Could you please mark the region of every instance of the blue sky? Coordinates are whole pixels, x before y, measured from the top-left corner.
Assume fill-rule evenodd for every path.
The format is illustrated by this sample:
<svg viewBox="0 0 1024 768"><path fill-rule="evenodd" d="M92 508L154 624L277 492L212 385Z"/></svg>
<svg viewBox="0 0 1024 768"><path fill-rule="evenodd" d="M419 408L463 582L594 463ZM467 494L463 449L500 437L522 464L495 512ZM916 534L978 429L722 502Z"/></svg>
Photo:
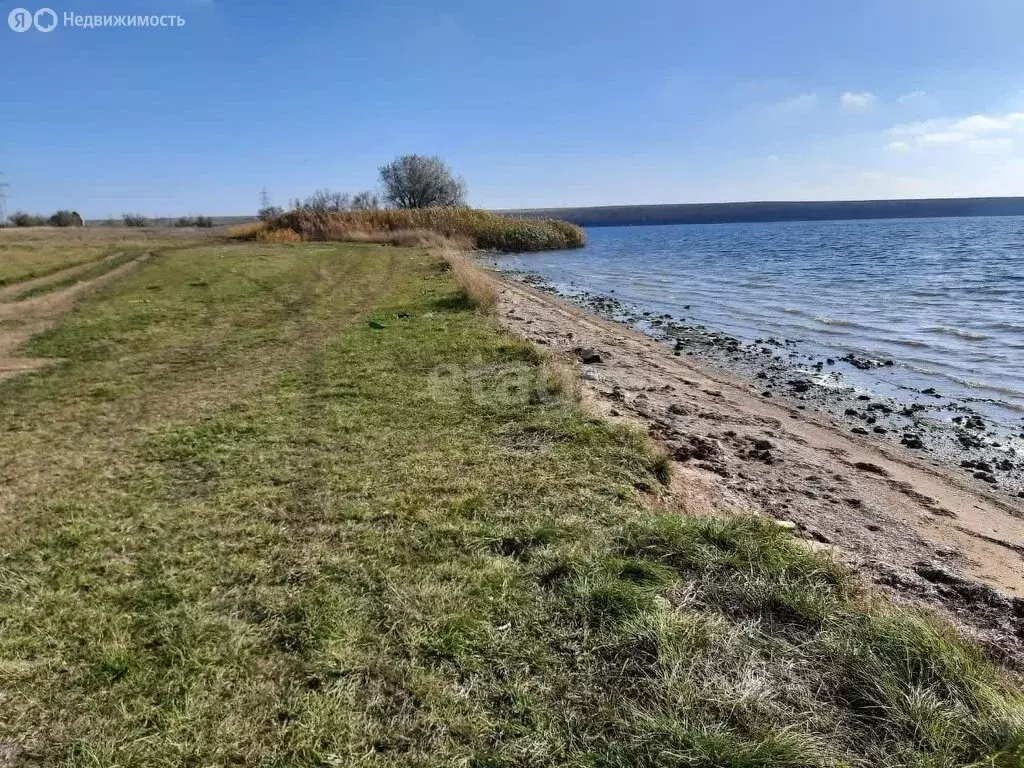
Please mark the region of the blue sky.
<svg viewBox="0 0 1024 768"><path fill-rule="evenodd" d="M18 34L0 25L7 81L0 96L0 165L11 185L8 208L43 212L70 206L93 218L135 211L150 215L251 213L264 185L278 204L321 187L353 191L375 186L378 165L402 153L440 154L467 180L472 204L488 208L773 199L815 199L1024 194L1024 3L1019 0L671 0L468 0L280 3L258 0L49 0L57 14L181 14L183 29L58 29ZM11 9L30 3L3 0L1 25Z"/></svg>

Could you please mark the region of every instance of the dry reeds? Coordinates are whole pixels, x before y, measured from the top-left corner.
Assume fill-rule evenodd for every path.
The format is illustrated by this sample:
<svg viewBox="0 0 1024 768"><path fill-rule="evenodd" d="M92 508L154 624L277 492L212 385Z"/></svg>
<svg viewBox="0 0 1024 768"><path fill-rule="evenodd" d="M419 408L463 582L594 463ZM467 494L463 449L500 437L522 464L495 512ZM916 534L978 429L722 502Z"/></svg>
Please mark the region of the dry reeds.
<svg viewBox="0 0 1024 768"><path fill-rule="evenodd" d="M337 241L378 242L402 245L423 245L436 248L443 241L456 243L467 248L513 252L521 252L575 248L585 246L586 236L582 229L568 222L511 218L479 210L456 208L426 208L409 210L327 211L297 209L261 224L257 230L230 236L246 238L256 237L259 231L291 230L307 241Z"/></svg>
<svg viewBox="0 0 1024 768"><path fill-rule="evenodd" d="M499 297L497 286L492 278L463 253L448 245L437 249L439 253L446 261L454 278L462 290L468 302L480 311L488 314L494 311L498 303Z"/></svg>

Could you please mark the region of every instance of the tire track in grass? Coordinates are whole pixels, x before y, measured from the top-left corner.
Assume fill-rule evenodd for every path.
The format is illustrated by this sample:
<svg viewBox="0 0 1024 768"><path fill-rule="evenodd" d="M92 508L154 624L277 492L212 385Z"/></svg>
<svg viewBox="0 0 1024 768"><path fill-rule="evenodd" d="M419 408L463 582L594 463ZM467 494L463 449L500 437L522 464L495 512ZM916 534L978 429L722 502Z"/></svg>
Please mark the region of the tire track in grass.
<svg viewBox="0 0 1024 768"><path fill-rule="evenodd" d="M0 282L0 302L15 300L31 292L68 280L78 280L82 279L81 275L100 264L106 263L121 254L115 253L96 258L92 258L69 266L61 265L42 274L22 280L13 280L6 283Z"/></svg>

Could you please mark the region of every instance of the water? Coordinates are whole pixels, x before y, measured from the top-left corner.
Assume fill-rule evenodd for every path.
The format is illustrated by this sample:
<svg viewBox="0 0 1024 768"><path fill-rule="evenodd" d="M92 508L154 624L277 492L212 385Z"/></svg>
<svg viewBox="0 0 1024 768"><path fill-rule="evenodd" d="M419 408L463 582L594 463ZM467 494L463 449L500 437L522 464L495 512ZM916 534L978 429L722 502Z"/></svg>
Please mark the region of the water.
<svg viewBox="0 0 1024 768"><path fill-rule="evenodd" d="M794 339L811 355L838 357L850 353L897 364L861 375L861 383L877 390L935 387L948 396L972 401L1000 420L1019 423L1024 413L1024 217L661 226L590 229L587 249L500 257L498 267L533 272L562 290L611 294L628 305L724 331L749 342L767 336Z"/></svg>

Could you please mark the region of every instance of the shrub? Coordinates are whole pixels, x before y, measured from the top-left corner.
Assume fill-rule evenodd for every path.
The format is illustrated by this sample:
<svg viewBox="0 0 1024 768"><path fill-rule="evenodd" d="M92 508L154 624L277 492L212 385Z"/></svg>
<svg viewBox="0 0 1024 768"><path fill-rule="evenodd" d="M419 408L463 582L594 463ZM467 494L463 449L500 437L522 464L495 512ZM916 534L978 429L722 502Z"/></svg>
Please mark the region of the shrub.
<svg viewBox="0 0 1024 768"><path fill-rule="evenodd" d="M204 228L213 228L213 221L211 217L198 216L196 217L179 217L174 223L174 227L185 228L193 227Z"/></svg>
<svg viewBox="0 0 1024 768"><path fill-rule="evenodd" d="M267 221L276 218L284 213L283 209L277 206L267 205L260 208L257 214L258 218L262 221Z"/></svg>
<svg viewBox="0 0 1024 768"><path fill-rule="evenodd" d="M144 227L148 226L149 222L147 218L139 214L124 214L123 218L123 222L126 227Z"/></svg>
<svg viewBox="0 0 1024 768"><path fill-rule="evenodd" d="M49 226L60 227L79 227L84 226L84 222L81 216L77 212L69 210L62 209L53 214L47 221Z"/></svg>
<svg viewBox="0 0 1024 768"><path fill-rule="evenodd" d="M458 241L460 245L481 249L514 252L566 249L585 246L586 236L582 229L567 222L519 219L474 209L456 208L422 208L332 212L299 209L274 218L267 222L267 229L291 229L308 241L363 241L392 242L397 233L431 233L442 238Z"/></svg>
<svg viewBox="0 0 1024 768"><path fill-rule="evenodd" d="M16 227L29 227L44 226L48 221L42 216L32 215L25 212L16 212L9 217L10 222Z"/></svg>

